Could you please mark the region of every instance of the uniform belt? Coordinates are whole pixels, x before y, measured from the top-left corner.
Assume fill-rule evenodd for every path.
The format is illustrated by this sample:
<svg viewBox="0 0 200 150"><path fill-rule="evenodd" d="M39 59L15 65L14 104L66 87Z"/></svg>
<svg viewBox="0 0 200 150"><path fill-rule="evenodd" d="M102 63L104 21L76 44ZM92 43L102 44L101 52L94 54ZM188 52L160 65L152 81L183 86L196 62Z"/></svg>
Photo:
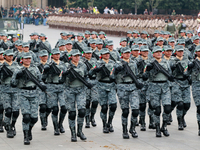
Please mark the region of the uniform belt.
<svg viewBox="0 0 200 150"><path fill-rule="evenodd" d="M174 78L177 80L181 80L182 81L187 80L183 78Z"/></svg>
<svg viewBox="0 0 200 150"><path fill-rule="evenodd" d="M99 80L99 82L106 83L113 83L113 81L107 81Z"/></svg>
<svg viewBox="0 0 200 150"><path fill-rule="evenodd" d="M62 83L55 83L51 82L53 83L48 83L51 84L64 84Z"/></svg>
<svg viewBox="0 0 200 150"><path fill-rule="evenodd" d="M123 82L120 84L133 84L135 82L131 81L133 82Z"/></svg>
<svg viewBox="0 0 200 150"><path fill-rule="evenodd" d="M154 83L166 83L168 81L151 81Z"/></svg>
<svg viewBox="0 0 200 150"><path fill-rule="evenodd" d="M35 85L34 87L23 87L20 89L29 90L36 90L36 89Z"/></svg>

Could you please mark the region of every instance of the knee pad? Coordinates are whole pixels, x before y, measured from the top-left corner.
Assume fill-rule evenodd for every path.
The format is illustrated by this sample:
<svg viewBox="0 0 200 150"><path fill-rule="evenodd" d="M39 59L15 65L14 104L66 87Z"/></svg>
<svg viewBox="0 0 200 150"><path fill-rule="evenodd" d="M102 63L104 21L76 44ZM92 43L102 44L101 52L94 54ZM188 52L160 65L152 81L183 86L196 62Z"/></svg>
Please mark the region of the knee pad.
<svg viewBox="0 0 200 150"><path fill-rule="evenodd" d="M117 104L111 104L110 107L110 111L115 112L117 107Z"/></svg>
<svg viewBox="0 0 200 150"><path fill-rule="evenodd" d="M190 107L190 103L184 103L184 110L188 111Z"/></svg>
<svg viewBox="0 0 200 150"><path fill-rule="evenodd" d="M154 109L150 102L149 103L149 109L154 110Z"/></svg>
<svg viewBox="0 0 200 150"><path fill-rule="evenodd" d="M90 101L88 100L86 100L86 108L90 108Z"/></svg>
<svg viewBox="0 0 200 150"><path fill-rule="evenodd" d="M102 105L101 108L102 106L101 111L103 114L107 114L108 108L108 106L106 105Z"/></svg>
<svg viewBox="0 0 200 150"><path fill-rule="evenodd" d="M51 108L46 108L46 112L49 113L51 112Z"/></svg>
<svg viewBox="0 0 200 150"><path fill-rule="evenodd" d="M24 114L23 117L23 122L26 124L30 122L30 114Z"/></svg>
<svg viewBox="0 0 200 150"><path fill-rule="evenodd" d="M56 116L58 115L59 108L57 107L59 106L54 106L52 109L52 114Z"/></svg>
<svg viewBox="0 0 200 150"><path fill-rule="evenodd" d="M183 110L184 108L184 103L182 102L178 102L177 107L178 110Z"/></svg>
<svg viewBox="0 0 200 150"><path fill-rule="evenodd" d="M157 116L160 116L161 112L161 106L159 106L155 108L155 112L153 113Z"/></svg>
<svg viewBox="0 0 200 150"><path fill-rule="evenodd" d="M140 103L139 108L140 111L144 112L146 108L146 103Z"/></svg>
<svg viewBox="0 0 200 150"><path fill-rule="evenodd" d="M46 111L46 105L45 104L41 104L40 107L39 111L42 113L45 113Z"/></svg>
<svg viewBox="0 0 200 150"><path fill-rule="evenodd" d="M98 104L98 101L94 101L93 103L92 101L92 108L97 108Z"/></svg>
<svg viewBox="0 0 200 150"><path fill-rule="evenodd" d="M14 118L18 118L19 114L19 111L15 111L12 113Z"/></svg>
<svg viewBox="0 0 200 150"><path fill-rule="evenodd" d="M130 109L126 108L122 110L122 116L125 118L127 118L129 114L129 110Z"/></svg>
<svg viewBox="0 0 200 150"><path fill-rule="evenodd" d="M164 111L166 114L170 114L171 112L171 105L165 105L164 107Z"/></svg>
<svg viewBox="0 0 200 150"><path fill-rule="evenodd" d="M75 120L76 116L76 111L70 111L69 114L68 118L71 120Z"/></svg>
<svg viewBox="0 0 200 150"><path fill-rule="evenodd" d="M38 120L38 118L30 118L30 122L33 124L35 124Z"/></svg>
<svg viewBox="0 0 200 150"><path fill-rule="evenodd" d="M171 110L173 110L176 106L176 102L175 101L171 101Z"/></svg>
<svg viewBox="0 0 200 150"><path fill-rule="evenodd" d="M79 109L78 111L78 115L81 119L82 118L84 117L86 113L86 109Z"/></svg>
<svg viewBox="0 0 200 150"><path fill-rule="evenodd" d="M139 114L139 109L133 109L132 111L132 115L133 117L137 117Z"/></svg>
<svg viewBox="0 0 200 150"><path fill-rule="evenodd" d="M2 104L1 106L0 104L0 114L3 114L4 109Z"/></svg>
<svg viewBox="0 0 200 150"><path fill-rule="evenodd" d="M67 112L67 110L65 106L61 106L61 113L66 114Z"/></svg>
<svg viewBox="0 0 200 150"><path fill-rule="evenodd" d="M200 114L200 105L198 106L197 107L197 113Z"/></svg>
<svg viewBox="0 0 200 150"><path fill-rule="evenodd" d="M5 111L5 116L9 118L11 118L12 112L12 108L7 108Z"/></svg>

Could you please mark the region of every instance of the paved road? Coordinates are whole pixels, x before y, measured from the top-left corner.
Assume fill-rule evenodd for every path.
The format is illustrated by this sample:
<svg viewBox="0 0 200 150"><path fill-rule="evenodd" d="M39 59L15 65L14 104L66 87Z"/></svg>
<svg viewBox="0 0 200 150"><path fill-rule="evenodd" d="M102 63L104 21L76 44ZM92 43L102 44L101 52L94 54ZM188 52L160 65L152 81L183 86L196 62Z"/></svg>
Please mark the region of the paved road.
<svg viewBox="0 0 200 150"><path fill-rule="evenodd" d="M178 150L187 150L200 149L200 138L197 134L196 108L195 107L193 101L191 107L186 117L186 121L189 126L183 131L177 131L177 122L175 112L174 110L173 115L174 122L168 128L170 135L169 137L155 138L155 130L140 131L138 126L137 130L139 137L134 140L130 135L130 139L126 140L122 139L121 114L119 103L113 123L115 131L114 133L106 134L102 134L102 125L100 117L100 109L99 107L96 116L97 127L92 127L89 129L83 129L83 131L87 137L87 141L81 141L78 137L78 142L74 143L70 142L70 137L71 137L67 119L64 121L64 125L66 133L56 136L53 135L53 127L52 122L49 116L49 123L47 131L40 131L40 122L39 120L33 129L33 139L30 146L24 146L23 143L22 122L21 114L16 124L17 134L14 139L10 139L6 138L6 133L0 133L0 150L50 150L56 150L75 149L79 150L86 149L116 149L120 149L132 150L130 149L153 150L159 149L164 150L169 150L173 149ZM58 38L60 38L59 34L61 30L51 29L47 27L41 26L25 25L25 41L28 41L30 33L35 31L39 33L45 33L48 37L48 39L53 46L54 46ZM120 38L116 37L108 37L109 39L113 39L115 45L118 45ZM148 126L148 118L146 118L146 122Z"/></svg>

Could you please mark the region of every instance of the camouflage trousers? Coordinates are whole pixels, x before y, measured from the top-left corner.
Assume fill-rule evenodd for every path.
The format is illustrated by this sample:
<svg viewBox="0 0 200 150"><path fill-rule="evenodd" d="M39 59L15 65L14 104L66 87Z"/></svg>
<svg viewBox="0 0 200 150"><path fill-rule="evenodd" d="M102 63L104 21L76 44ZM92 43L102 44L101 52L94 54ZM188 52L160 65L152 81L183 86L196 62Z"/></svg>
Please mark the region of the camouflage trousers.
<svg viewBox="0 0 200 150"><path fill-rule="evenodd" d="M117 93L119 101L122 111L122 112L126 109L128 110L129 108L129 106L130 104L131 110L138 110L139 112L139 96L138 91L135 86L134 84L117 84ZM128 116L126 117L123 116L123 113L121 117L122 123L123 124L127 125L128 121ZM131 116L131 121L134 123L138 122L137 121L137 117L135 116L136 117Z"/></svg>
<svg viewBox="0 0 200 150"><path fill-rule="evenodd" d="M196 107L200 107L200 81L193 81L192 86L192 94ZM197 121L200 121L200 114L198 113L196 113L197 119Z"/></svg>
<svg viewBox="0 0 200 150"><path fill-rule="evenodd" d="M20 107L19 104L18 94L17 91L19 91L15 88L13 88L9 86L4 85L3 87L2 85L2 92L5 94L2 94L3 104L3 108L4 106L5 111L7 111L7 109L11 109L12 113L15 112L19 112ZM11 117L6 116L5 114L4 118L4 122L7 124L10 124L11 123L11 119L12 117L12 121L13 121L17 122L16 121L18 117L18 116L16 117L12 116L12 115L11 113Z"/></svg>
<svg viewBox="0 0 200 150"><path fill-rule="evenodd" d="M68 118L69 125L70 127L74 127L75 125L76 111L77 109L79 113L79 110L85 111L86 99L86 87L82 86L81 87L77 87L73 88L69 87L66 89L68 93L66 93L67 97L66 99L66 103L69 104L69 120ZM77 124L83 124L84 120L84 116L79 116L78 114L77 120Z"/></svg>
<svg viewBox="0 0 200 150"><path fill-rule="evenodd" d="M190 86L185 86L181 87L178 85L174 83L172 87L172 101L176 102L178 104L179 102L183 102L185 104L190 104L191 100L191 97ZM183 110L176 109L176 111L177 117L181 117L185 115L187 112L187 111L183 109Z"/></svg>
<svg viewBox="0 0 200 150"><path fill-rule="evenodd" d="M38 97L37 99L38 95L39 97L38 90L29 90L19 89L19 99L21 108L21 112L23 116L23 120L25 115L29 115L30 117L30 121L33 117L33 119L38 118ZM22 122L23 130L29 130L29 126L31 125L32 126L37 122L31 123L31 121L27 122L29 123L25 123L24 121Z"/></svg>
<svg viewBox="0 0 200 150"><path fill-rule="evenodd" d="M163 107L167 105L170 105L171 107L171 95L170 91L169 84L168 82L161 83L157 83L149 82L149 86L147 92L147 99L150 100L151 106L152 104L153 109L156 109L157 107L161 107L161 102ZM155 113L154 111L153 119L155 123L160 123L160 116L155 115ZM169 119L170 114L165 114L167 113L163 112L163 121L168 121Z"/></svg>

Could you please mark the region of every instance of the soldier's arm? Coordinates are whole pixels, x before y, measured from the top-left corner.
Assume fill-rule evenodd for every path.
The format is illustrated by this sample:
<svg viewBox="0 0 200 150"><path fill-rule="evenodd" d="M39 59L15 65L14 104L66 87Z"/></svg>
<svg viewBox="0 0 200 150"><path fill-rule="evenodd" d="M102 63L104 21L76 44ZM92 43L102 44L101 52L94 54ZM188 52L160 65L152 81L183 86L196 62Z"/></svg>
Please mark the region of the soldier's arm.
<svg viewBox="0 0 200 150"><path fill-rule="evenodd" d="M17 75L20 70L19 67L16 67L16 68L13 74L10 82L11 82L11 86L15 87L19 84L18 83Z"/></svg>

